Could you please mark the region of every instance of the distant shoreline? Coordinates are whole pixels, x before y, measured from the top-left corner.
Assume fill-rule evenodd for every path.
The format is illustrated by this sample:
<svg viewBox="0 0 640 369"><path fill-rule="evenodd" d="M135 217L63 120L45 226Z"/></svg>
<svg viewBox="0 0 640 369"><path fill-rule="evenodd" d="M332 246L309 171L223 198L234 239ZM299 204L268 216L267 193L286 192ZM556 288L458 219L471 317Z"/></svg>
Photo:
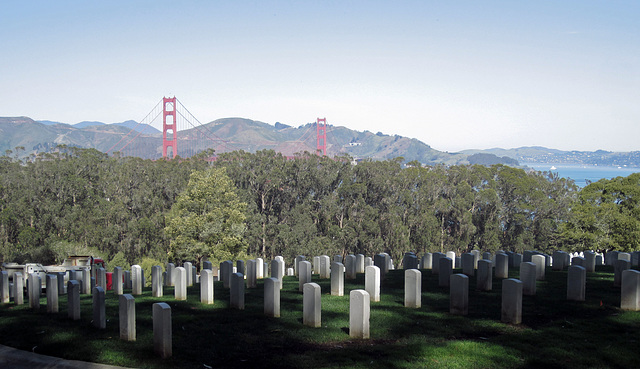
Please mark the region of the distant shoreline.
<svg viewBox="0 0 640 369"><path fill-rule="evenodd" d="M550 163L533 163L525 162L519 164L541 172L550 172L557 173L560 177L573 179L580 188L587 186L587 182L596 182L601 179L610 179L621 176L625 177L631 174L640 172L640 167L620 166L589 164Z"/></svg>

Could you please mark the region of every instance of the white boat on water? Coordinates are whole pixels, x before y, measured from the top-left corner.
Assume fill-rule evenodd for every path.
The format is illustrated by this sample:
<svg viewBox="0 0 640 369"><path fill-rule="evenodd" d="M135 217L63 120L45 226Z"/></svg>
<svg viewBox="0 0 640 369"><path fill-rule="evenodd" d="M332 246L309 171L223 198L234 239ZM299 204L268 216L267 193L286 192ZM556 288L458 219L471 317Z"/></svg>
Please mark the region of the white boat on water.
<svg viewBox="0 0 640 369"><path fill-rule="evenodd" d="M551 166L550 170L556 170L558 169L554 166Z"/></svg>

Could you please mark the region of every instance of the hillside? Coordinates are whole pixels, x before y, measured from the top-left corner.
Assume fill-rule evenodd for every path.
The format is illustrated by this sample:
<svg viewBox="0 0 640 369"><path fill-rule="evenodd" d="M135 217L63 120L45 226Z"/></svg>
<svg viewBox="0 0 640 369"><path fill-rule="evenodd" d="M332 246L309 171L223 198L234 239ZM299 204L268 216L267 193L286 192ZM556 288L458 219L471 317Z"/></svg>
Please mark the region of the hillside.
<svg viewBox="0 0 640 369"><path fill-rule="evenodd" d="M468 155L482 153L508 157L516 160L521 163L565 164L602 165L640 167L640 151L624 152L614 152L601 150L593 151L565 151L536 146L507 149L496 148L485 150L466 150L462 152Z"/></svg>
<svg viewBox="0 0 640 369"><path fill-rule="evenodd" d="M242 118L223 118L208 123L201 127L178 132L178 151L180 156L187 157L209 148L215 149L217 153L238 150L253 152L260 150L271 149L288 156L305 151L316 152L316 130L315 123L308 123L295 128L278 122L274 125ZM3 152L20 146L26 149L19 155L26 156L48 151L59 144L95 149L105 152L111 148L128 134L132 128L141 129L136 122L131 121L115 124L106 124L99 122L83 122L73 125L49 121L37 122L27 117L0 117L0 150ZM499 157L491 154L479 155L441 152L418 140L400 136L378 133L354 131L342 126L327 126L327 156L348 155L356 159L367 159L382 160L403 157L405 162L416 160L424 164L479 164L488 165L498 163L517 165L513 159ZM162 134L156 129L146 125L144 133L137 136L135 143L130 145L127 149L135 147L135 156L154 159L161 157L162 147ZM123 155L134 155L124 150ZM121 150L118 145L115 150Z"/></svg>

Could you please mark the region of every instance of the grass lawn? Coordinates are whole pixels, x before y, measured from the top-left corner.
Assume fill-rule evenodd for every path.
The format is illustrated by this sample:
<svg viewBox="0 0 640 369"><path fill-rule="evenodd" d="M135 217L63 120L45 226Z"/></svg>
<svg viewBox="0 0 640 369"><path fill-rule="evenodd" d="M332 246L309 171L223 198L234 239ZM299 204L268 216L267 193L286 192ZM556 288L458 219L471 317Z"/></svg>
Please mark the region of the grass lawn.
<svg viewBox="0 0 640 369"><path fill-rule="evenodd" d="M449 289L438 287L438 278L428 270L422 270L422 307L418 309L403 308L404 271L389 271L382 285L380 302L371 302L370 339L358 340L349 338L349 290L364 288L364 274L354 280L345 280L345 297L330 296L330 279L319 280L316 274L312 279L322 287L322 328L312 328L302 325L302 294L294 277L285 277L281 298L281 318L269 318L263 315L263 283L259 280L257 289L246 289L244 311L229 309L229 292L216 281L214 305L202 305L199 301L199 285L189 288L187 301L174 301L172 287L164 287L164 298L152 298L150 288L145 288L143 296L136 297L137 342L119 341L118 300L111 290L107 292L107 329L101 330L92 327L91 295L81 295L82 320L74 321L67 319L67 296L60 296L60 313L47 315L45 298L39 311L30 310L28 305L0 304L0 344L52 356L132 367L153 368L205 368L209 367L314 368L342 367L355 368L523 368L527 367L564 368L640 368L640 312L620 311L620 289L613 286L613 268L600 265L595 273L587 273L586 302L566 302L566 271L557 272L547 268L545 281L538 281L536 296L523 296L523 323L518 325L501 324L501 280L493 279L493 292L476 292L476 277L471 277L469 283L469 316L449 315ZM154 355L151 313L154 302L166 302L172 307L173 357L163 360ZM509 277L518 278L518 270L512 270Z"/></svg>

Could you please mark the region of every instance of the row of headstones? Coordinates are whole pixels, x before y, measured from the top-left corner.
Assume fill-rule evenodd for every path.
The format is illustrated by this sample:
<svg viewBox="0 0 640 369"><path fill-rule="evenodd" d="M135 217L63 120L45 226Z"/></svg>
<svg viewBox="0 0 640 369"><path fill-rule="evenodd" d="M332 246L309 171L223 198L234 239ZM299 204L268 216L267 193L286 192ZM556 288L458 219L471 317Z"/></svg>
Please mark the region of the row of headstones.
<svg viewBox="0 0 640 369"><path fill-rule="evenodd" d="M67 286L64 286L64 273L46 274L46 289L47 313L59 313L59 291L65 288L68 298L67 306L69 319L76 321L81 319L80 295L84 285L83 281L72 279L67 282ZM155 303L153 307L153 321L154 351L164 358L171 356L171 308L165 303ZM119 299L119 318L120 338L129 341L136 341L135 310L135 301L133 296L129 294L120 294ZM92 321L94 326L100 329L106 329L106 308L105 289L101 286L95 286L92 291L92 302L93 310ZM28 294L30 307L34 309L40 309L41 279L37 274L33 273L28 276ZM14 276L14 302L18 305L23 304L23 284L22 273L17 272ZM1 279L3 286L8 284L8 274L3 271ZM90 279L85 277L84 281Z"/></svg>
<svg viewBox="0 0 640 369"><path fill-rule="evenodd" d="M376 266L368 266L365 271L365 290L353 290L350 295L350 335L354 337L369 338L369 300L380 301L380 269ZM535 282L539 277L539 264L528 262L521 264L521 281L513 279L503 280L502 321L516 324L521 321L522 294L528 295L535 294ZM320 326L320 286L308 281L302 285L303 296L303 323L312 326ZM454 314L468 314L468 276L461 274L449 275L450 295L450 312ZM637 309L639 305L640 272L629 270L623 274L623 288L622 309ZM405 307L421 307L421 275L419 270L406 270L405 275ZM585 268L572 265L569 269L567 299L584 300L586 272ZM272 316L279 316L279 307L281 279L271 277L265 281L265 314ZM169 310L169 323L155 323L156 309L154 304L154 347L161 356L170 355L170 307ZM244 310L244 276L240 273L233 273L231 280L231 307ZM104 329L104 289L97 286L94 290L94 324ZM79 320L79 281L69 281L69 316ZM204 269L201 287L201 299L203 303L213 303L213 272ZM332 294L336 294L333 280L344 281L344 266L339 263L333 263L331 270L338 273L332 273ZM47 277L47 289L57 300L55 274ZM183 268L178 268L178 282L181 286L187 271ZM300 266L303 277L311 267L309 262L303 261ZM440 270L450 269L451 259L442 258L440 264L446 266ZM479 269L490 269L490 261L482 260ZM122 324L132 320L121 316L121 335L123 331ZM156 334L156 326L164 327L164 334L160 333ZM32 285L39 285L39 277L32 274L31 278L38 278ZM478 277L478 288L482 289L481 283ZM123 306L123 295L121 299L121 315ZM155 274L162 269L158 266ZM491 285L489 278L489 290Z"/></svg>
<svg viewBox="0 0 640 369"><path fill-rule="evenodd" d="M568 273L567 294L567 300L584 301L585 297L586 272L589 271L588 264L595 268L597 254L588 251L584 257L574 257ZM524 295L535 295L536 281L545 279L545 268L548 264L546 255L525 252L525 257L531 261L520 263L520 270L522 287ZM381 277L390 266L388 254L379 254L373 259L379 263L374 268L365 269L365 289L374 301L379 301L380 283ZM439 274L439 285L445 287L450 286L453 266L453 261L443 254L435 253L438 267L431 268ZM346 268L341 262L334 262L328 270L331 281L331 291L332 295L342 296L344 289L344 276ZM492 290L492 261L483 259L477 262L478 277L476 286L480 290ZM230 283L231 293L231 307L244 306L244 282L244 276L240 273L235 273L235 283ZM296 257L299 281L299 290L303 291L304 285L311 282L311 264L304 260L304 256ZM629 270L628 254L618 253L619 259L615 263L614 284L620 287L623 271ZM505 253L497 253L495 259L498 265L495 270L497 278L508 279L509 254ZM473 276L474 272L473 263L476 256L471 253L462 255L462 275ZM282 273L284 262L278 257L272 261L272 275L279 283L279 289L282 289ZM417 297L415 293L411 295L406 291L415 290L415 282L408 282L405 277L406 286L413 286L405 289L405 305L410 306L415 306ZM558 252L554 257L556 268L566 262L568 254L563 252ZM622 288L621 301L630 301L634 299L625 291L633 291L632 287ZM202 289L203 302L213 300L213 292ZM221 270L230 270L232 265L231 261L226 261L221 264ZM328 262L328 256L320 256L320 271ZM371 258L363 258L367 265L371 263ZM248 282L249 286L255 287L255 283ZM324 278L326 274L320 273L320 278Z"/></svg>

